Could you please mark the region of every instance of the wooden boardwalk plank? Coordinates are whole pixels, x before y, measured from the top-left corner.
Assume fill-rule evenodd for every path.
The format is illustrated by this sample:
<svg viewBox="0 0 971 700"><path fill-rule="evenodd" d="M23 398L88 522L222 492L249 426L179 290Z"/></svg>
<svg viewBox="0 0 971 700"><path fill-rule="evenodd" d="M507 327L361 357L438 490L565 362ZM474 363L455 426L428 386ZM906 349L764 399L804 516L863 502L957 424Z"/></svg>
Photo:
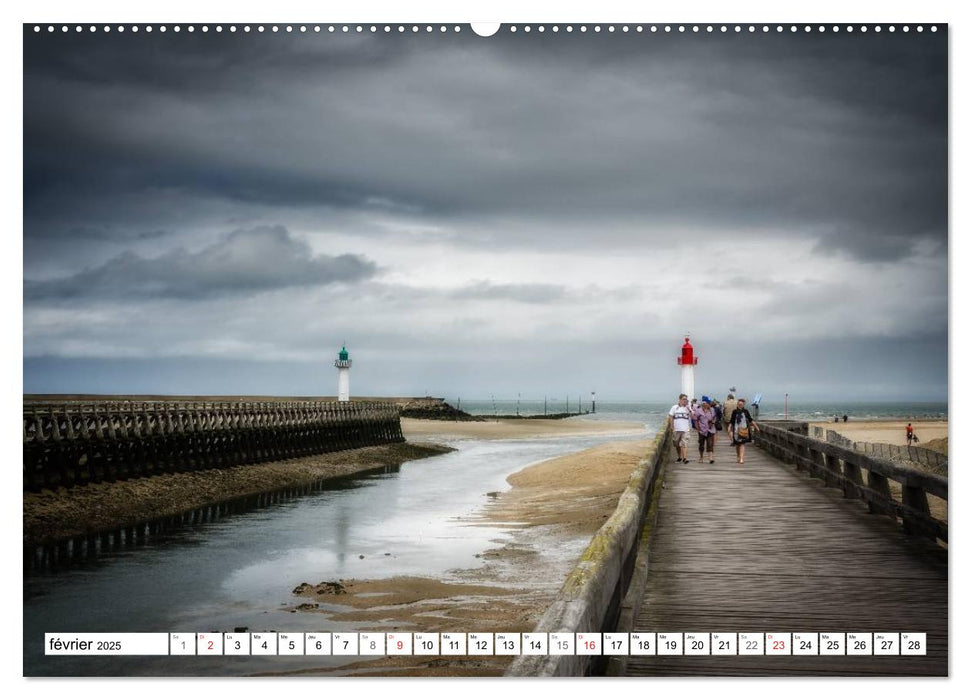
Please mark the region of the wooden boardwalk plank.
<svg viewBox="0 0 971 700"><path fill-rule="evenodd" d="M889 518L869 514L865 507L750 445L744 466L737 464L729 447L720 447L717 464L670 464L667 469L658 520L650 556L650 570L640 612L632 631L715 632L927 632L928 656L787 656L706 656L628 656L626 675L947 675L948 558L946 549L907 535Z"/></svg>

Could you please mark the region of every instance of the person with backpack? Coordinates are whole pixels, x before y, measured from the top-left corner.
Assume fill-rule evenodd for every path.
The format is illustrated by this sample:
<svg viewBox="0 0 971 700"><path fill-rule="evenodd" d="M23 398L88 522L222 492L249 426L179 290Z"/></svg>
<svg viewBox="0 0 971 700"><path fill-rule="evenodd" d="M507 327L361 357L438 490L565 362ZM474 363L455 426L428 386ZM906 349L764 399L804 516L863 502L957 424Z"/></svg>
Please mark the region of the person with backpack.
<svg viewBox="0 0 971 700"><path fill-rule="evenodd" d="M744 398L739 398L736 404L736 407L731 416L729 424L732 437L732 444L736 447L737 463L744 465L745 445L752 440L753 432L759 429L748 410L744 407L746 402Z"/></svg>

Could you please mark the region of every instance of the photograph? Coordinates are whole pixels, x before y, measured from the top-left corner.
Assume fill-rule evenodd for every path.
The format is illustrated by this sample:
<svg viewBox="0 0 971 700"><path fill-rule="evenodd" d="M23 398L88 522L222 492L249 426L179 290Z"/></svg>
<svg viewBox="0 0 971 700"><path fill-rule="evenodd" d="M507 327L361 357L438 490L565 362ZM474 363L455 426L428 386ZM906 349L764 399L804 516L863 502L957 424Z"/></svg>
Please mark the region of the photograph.
<svg viewBox="0 0 971 700"><path fill-rule="evenodd" d="M22 24L23 677L545 678L560 677L949 677L948 443L949 439L949 23L937 23L244 23L26 23Z"/></svg>

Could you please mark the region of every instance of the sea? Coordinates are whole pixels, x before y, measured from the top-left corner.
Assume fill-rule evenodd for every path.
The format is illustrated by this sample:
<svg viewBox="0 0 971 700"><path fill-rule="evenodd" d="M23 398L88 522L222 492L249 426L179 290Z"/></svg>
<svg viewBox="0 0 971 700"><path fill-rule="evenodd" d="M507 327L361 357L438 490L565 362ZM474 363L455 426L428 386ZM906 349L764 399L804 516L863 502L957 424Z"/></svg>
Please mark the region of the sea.
<svg viewBox="0 0 971 700"><path fill-rule="evenodd" d="M611 421L630 421L656 424L671 410L672 402L597 401L594 409L589 398L576 396L568 400L564 397L557 399L485 399L469 400L458 397L445 399L449 404L473 415L490 416L507 415L536 416L567 413L583 415L587 419ZM847 416L847 421L916 420L948 420L948 406L947 402L857 402L835 401L781 403L777 401L763 400L759 407L759 418L765 420L833 421L835 417Z"/></svg>

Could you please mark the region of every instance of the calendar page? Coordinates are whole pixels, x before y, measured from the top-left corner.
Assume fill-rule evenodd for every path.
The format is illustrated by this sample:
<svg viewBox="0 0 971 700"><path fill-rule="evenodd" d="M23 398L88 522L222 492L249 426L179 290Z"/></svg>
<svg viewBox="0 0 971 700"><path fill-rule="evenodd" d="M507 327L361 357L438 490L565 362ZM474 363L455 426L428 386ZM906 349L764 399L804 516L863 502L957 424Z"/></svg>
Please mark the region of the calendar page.
<svg viewBox="0 0 971 700"><path fill-rule="evenodd" d="M631 8L627 21L391 21L328 21L324 5L286 22L72 21L41 12L23 23L23 675L29 677L169 677L940 676L948 676L948 214L949 123L949 23L871 9L873 22L834 22L808 6L801 22L764 22L724 7L705 21L650 21L648 8Z"/></svg>

